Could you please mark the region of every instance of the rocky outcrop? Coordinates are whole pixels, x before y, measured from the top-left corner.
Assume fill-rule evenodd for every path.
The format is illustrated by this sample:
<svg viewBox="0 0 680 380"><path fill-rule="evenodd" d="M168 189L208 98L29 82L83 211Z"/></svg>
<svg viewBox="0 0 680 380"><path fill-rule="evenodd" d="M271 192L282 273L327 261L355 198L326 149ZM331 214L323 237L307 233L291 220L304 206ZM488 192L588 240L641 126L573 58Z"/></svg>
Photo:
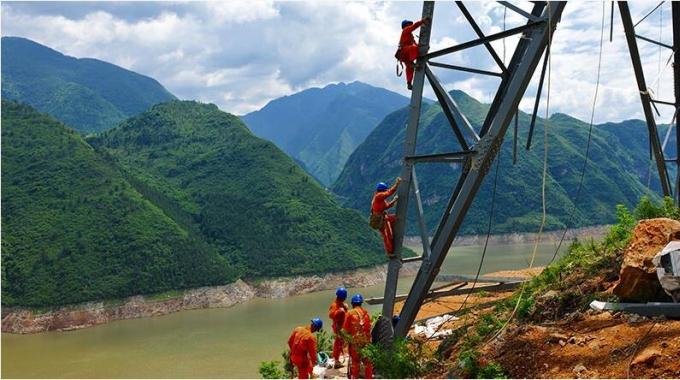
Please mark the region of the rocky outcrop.
<svg viewBox="0 0 680 380"><path fill-rule="evenodd" d="M45 312L38 312L23 308L2 308L2 332L17 333L35 333L49 331L64 331L90 327L117 320L159 316L183 310L228 307L259 297L266 298L279 298L335 288L342 285L355 288L375 285L385 281L386 275L386 264L377 267L315 276L301 276L258 281L251 284L241 280L228 285L190 289L186 290L179 296L163 298L158 296L132 296L114 303L92 302L62 307ZM405 265L401 273L407 275L415 273L416 265Z"/></svg>
<svg viewBox="0 0 680 380"><path fill-rule="evenodd" d="M641 220L635 228L629 246L625 249L619 280L613 288L613 293L626 301L644 302L666 298L658 279L652 259L657 254L672 240L680 240L680 221L664 218Z"/></svg>
<svg viewBox="0 0 680 380"><path fill-rule="evenodd" d="M116 320L158 316L182 310L196 309L214 307L228 307L251 299L256 295L252 287L240 280L228 285L198 288L185 291L182 296L159 300L142 296L136 296L130 297L117 304L108 305L103 302L90 302L61 308L40 313L23 308L3 310L2 315L2 332L23 333L32 333L48 331L61 331L79 329L93 326Z"/></svg>

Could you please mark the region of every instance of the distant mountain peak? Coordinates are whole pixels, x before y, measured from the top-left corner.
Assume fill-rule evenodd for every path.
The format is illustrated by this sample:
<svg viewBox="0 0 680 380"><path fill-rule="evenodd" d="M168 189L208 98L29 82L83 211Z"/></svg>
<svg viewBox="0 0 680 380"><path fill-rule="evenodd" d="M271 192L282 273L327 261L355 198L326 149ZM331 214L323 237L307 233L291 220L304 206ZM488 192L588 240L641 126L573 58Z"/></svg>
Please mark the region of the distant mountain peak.
<svg viewBox="0 0 680 380"><path fill-rule="evenodd" d="M348 83L342 82L329 84L322 88L315 87L273 100L260 110L252 112L242 117L250 129L257 135L273 142L292 157L302 162L313 177L317 178L325 185L330 185L340 172L348 156L386 115L408 104L408 98L394 92L358 81Z"/></svg>
<svg viewBox="0 0 680 380"><path fill-rule="evenodd" d="M154 79L98 59L70 57L49 47L22 37L2 37L2 97L28 104L40 111L45 112L82 132L92 132L106 130L116 125L126 118L142 112L157 103L176 98Z"/></svg>

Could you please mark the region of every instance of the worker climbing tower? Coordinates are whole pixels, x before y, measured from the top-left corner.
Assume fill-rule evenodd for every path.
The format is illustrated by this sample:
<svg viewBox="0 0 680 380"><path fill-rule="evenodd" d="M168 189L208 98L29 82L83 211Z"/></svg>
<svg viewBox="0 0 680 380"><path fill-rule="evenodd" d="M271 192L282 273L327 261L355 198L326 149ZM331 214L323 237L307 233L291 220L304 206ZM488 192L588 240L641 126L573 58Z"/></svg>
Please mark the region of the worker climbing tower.
<svg viewBox="0 0 680 380"><path fill-rule="evenodd" d="M479 38L435 51L429 51L431 26L438 20L434 16L435 2L426 0L423 5L422 17L433 21L422 26L419 41L420 57L417 61L407 125L401 176L403 182L399 188L396 223L394 227L395 253L389 263L383 303L383 316L393 315L399 272L403 262L421 261L420 267L400 315L400 319L395 329L395 336L405 336L434 281L469 208L477 193L483 180L499 151L507 130L540 60L548 48L552 35L565 7L565 2L534 2L530 12L504 1L498 1L502 5L526 18L527 24L490 35L484 34L464 4L458 0L456 5ZM430 67L437 67L499 77L501 80L483 124L476 131L432 71ZM425 222L416 172L416 164L434 164L439 163L459 163L462 167L462 171L432 238ZM416 155L416 139L418 135L423 91L427 79L446 117L460 148L456 152ZM493 72L479 68L457 66L439 61L453 54L483 45L496 63L500 72ZM423 256L412 258L401 258L410 193L413 195L423 249ZM517 34L522 35L510 60L506 67L490 43ZM545 72L543 64L539 94Z"/></svg>

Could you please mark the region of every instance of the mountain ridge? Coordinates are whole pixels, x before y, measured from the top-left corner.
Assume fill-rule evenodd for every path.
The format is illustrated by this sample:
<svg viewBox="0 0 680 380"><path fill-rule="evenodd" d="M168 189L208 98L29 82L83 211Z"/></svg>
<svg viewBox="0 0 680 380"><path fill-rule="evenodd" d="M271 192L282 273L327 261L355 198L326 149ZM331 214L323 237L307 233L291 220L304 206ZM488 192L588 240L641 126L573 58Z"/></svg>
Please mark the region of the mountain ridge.
<svg viewBox="0 0 680 380"><path fill-rule="evenodd" d="M367 136L380 119L393 110L408 104L408 98L387 90L356 81L349 83L335 83L320 87L313 87L272 100L261 109L242 116L241 118L255 134L273 142L290 156L304 163L309 172L327 186L337 177L347 158L358 144Z"/></svg>
<svg viewBox="0 0 680 380"><path fill-rule="evenodd" d="M90 58L78 58L65 55L51 48L22 37L2 37L2 97L29 104L40 111L45 112L84 133L100 131L110 128L126 118L146 110L150 105L176 98L158 82L152 78L98 59Z"/></svg>
<svg viewBox="0 0 680 380"><path fill-rule="evenodd" d="M616 136L617 127L612 125L594 126L585 185L578 199L574 200L584 155L588 124L568 115L553 114L549 120L549 137L548 210L547 229L554 229L610 223L614 221L614 203L621 203L632 207L641 195L651 193L642 182L647 164L644 157L646 129L636 130L625 123L625 135ZM500 170L493 233L527 232L537 229L541 214L540 189L543 144L542 137L543 119L537 118L534 142L531 152L522 148L527 136L530 115L520 112L518 163L512 164L512 129L509 130L500 152ZM404 136L403 126L408 116L408 108L402 108L386 117L354 152L332 188L344 205L361 210L367 209L375 182L394 179L400 173ZM421 192L426 208L426 218L429 229L433 230L455 183L460 167L456 165L423 164L417 166ZM417 153L422 154L456 151L460 149L438 104L422 108ZM465 234L485 233L487 227L494 167L492 167L468 213L460 233ZM488 104L483 104L461 91L455 90L450 93L477 131L485 117ZM408 234L417 234L414 221L410 218ZM614 144L620 139L626 142Z"/></svg>

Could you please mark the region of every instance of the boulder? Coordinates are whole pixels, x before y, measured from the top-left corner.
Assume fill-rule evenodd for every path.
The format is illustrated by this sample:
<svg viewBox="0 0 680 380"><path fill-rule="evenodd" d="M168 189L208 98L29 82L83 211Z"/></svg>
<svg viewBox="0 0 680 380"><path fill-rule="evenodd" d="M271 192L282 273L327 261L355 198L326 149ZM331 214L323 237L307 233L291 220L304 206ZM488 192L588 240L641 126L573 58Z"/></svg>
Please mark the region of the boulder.
<svg viewBox="0 0 680 380"><path fill-rule="evenodd" d="M643 351L634 358L631 363L631 366L639 365L641 364L652 365L661 354L659 351L652 349L648 348Z"/></svg>
<svg viewBox="0 0 680 380"><path fill-rule="evenodd" d="M644 302L667 299L656 274L656 268L652 261L653 257L658 253L672 240L680 239L680 221L666 218L641 220L635 228L630 242L624 253L623 261L618 282L614 286L613 293L625 301L638 302Z"/></svg>

